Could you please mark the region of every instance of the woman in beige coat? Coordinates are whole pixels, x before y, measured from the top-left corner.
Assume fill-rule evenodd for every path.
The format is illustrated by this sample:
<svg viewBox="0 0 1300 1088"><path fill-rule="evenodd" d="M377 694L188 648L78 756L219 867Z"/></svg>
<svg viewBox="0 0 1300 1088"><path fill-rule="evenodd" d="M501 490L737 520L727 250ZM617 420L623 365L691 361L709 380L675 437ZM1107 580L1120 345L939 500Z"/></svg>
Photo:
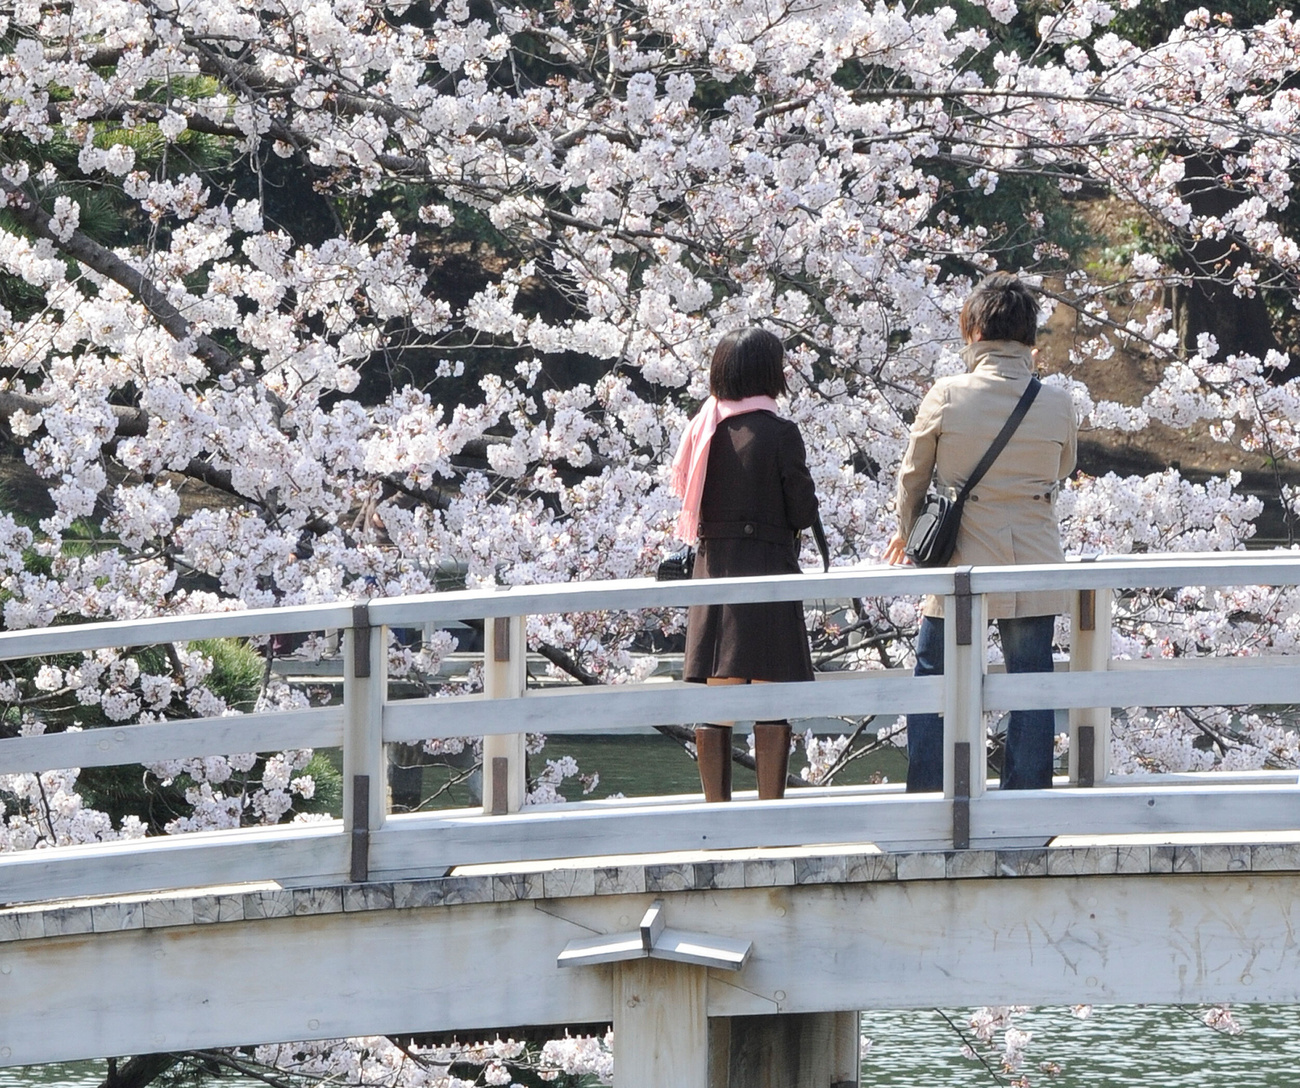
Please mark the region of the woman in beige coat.
<svg viewBox="0 0 1300 1088"><path fill-rule="evenodd" d="M969 373L938 379L919 406L899 475L897 499L899 530L887 545L886 558L892 563L904 562L904 545L932 481L939 490L955 497L1015 408L1033 373L1038 304L1017 278L1001 272L984 280L963 306L960 321ZM951 565L990 565L1060 562L1063 558L1055 507L1058 485L1075 468L1077 423L1072 401L1064 390L1044 385L1010 441L966 501ZM1008 672L1051 672L1054 616L1069 607L1064 592L990 594L987 615L997 620ZM1013 711L1010 717L1002 776L1002 789L1050 788L1053 762L1054 711ZM908 715L909 791L941 791L943 775L942 720L938 714ZM916 647L916 676L943 673L943 611L941 598L927 597Z"/></svg>

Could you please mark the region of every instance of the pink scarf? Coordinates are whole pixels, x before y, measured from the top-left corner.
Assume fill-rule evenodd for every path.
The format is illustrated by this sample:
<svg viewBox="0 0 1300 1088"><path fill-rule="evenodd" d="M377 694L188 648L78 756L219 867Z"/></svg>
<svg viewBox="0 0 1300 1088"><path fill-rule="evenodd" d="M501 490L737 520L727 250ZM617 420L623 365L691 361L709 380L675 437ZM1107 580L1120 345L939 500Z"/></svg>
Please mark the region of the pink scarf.
<svg viewBox="0 0 1300 1088"><path fill-rule="evenodd" d="M775 413L779 408L772 397L760 395L736 401L721 401L711 395L686 427L672 465L671 490L682 499L682 509L677 519L676 536L683 541L694 544L698 536L700 507L711 441L719 423L730 417L763 409Z"/></svg>

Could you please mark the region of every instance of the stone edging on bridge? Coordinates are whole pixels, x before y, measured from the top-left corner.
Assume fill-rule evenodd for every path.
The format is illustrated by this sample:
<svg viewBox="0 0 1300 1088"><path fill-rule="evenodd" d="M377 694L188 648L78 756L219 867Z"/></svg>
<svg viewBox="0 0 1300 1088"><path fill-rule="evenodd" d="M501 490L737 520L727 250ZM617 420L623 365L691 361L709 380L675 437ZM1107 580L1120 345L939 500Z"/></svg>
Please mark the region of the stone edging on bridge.
<svg viewBox="0 0 1300 1088"><path fill-rule="evenodd" d="M26 905L0 910L0 943L45 938L311 915L615 895L834 884L939 880L1300 871L1300 842L1258 844L1212 844L1064 847L885 853L767 851L768 856L565 868L299 888L233 886Z"/></svg>

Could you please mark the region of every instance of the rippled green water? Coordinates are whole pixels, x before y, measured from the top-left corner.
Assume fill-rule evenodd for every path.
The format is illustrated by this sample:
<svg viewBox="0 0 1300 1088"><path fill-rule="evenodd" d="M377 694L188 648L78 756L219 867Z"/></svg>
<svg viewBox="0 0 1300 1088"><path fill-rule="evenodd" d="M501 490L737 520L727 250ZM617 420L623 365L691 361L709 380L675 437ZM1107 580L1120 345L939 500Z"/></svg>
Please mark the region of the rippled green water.
<svg viewBox="0 0 1300 1088"><path fill-rule="evenodd" d="M1233 1037L1208 1028L1199 1020L1203 1009L1160 1006L1097 1006L1087 1020L1076 1019L1067 1008L1040 1008L1015 1018L1017 1028L1034 1033L1018 1076L1027 1074L1034 1088L1109 1088L1113 1086L1156 1086L1168 1088L1293 1088L1300 1083L1300 1006L1237 1006L1232 1013L1244 1031ZM975 1088L998 1083L980 1063L961 1056L961 1040L935 1010L907 1012L868 1012L863 1015L863 1034L872 1044L863 1064L863 1088ZM944 1010L965 1031L970 1010ZM1002 1041L999 1034L995 1051L982 1050L996 1070ZM1047 1060L1061 1065L1061 1073L1050 1075L1039 1068ZM1013 1076L997 1070L1005 1083Z"/></svg>
<svg viewBox="0 0 1300 1088"><path fill-rule="evenodd" d="M699 792L700 788L696 765L675 740L656 734L643 735L605 736L554 735L549 737L540 758L530 757L530 773L537 774L543 761L572 754L584 772L599 771L600 784L590 796L598 799L615 792L636 796ZM899 749L889 748L850 763L836 778L838 785L863 784L879 774L896 783L906 778L906 758ZM756 788L753 773L739 766L733 766L734 788L739 791ZM792 756L791 769L796 776L805 765L801 748ZM747 723L736 730L734 744L744 747L750 729ZM581 798L580 790L566 783L565 794L571 800Z"/></svg>

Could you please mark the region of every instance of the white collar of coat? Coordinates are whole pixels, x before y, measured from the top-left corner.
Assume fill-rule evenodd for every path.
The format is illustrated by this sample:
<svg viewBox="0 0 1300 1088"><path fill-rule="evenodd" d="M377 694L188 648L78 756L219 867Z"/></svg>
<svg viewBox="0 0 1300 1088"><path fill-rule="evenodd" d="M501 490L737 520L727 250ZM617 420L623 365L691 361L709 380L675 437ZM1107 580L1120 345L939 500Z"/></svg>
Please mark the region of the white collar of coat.
<svg viewBox="0 0 1300 1088"><path fill-rule="evenodd" d="M959 352L971 371L992 372L1004 377L1012 378L1023 377L1033 373L1034 367L1033 348L1018 341L1000 340L981 340L969 343Z"/></svg>

